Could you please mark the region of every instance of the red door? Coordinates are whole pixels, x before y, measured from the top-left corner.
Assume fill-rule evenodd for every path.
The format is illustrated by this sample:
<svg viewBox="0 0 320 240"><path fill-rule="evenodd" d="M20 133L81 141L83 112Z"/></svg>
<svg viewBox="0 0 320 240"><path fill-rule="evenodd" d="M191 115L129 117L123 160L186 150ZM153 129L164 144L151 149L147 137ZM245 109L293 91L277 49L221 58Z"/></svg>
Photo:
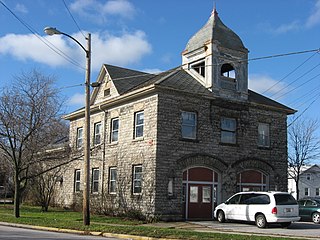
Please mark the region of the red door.
<svg viewBox="0 0 320 240"><path fill-rule="evenodd" d="M193 167L195 168L190 168L184 171L183 176L183 215L185 219L206 219L211 220L213 217L213 210L216 200L216 191L218 176L213 170L203 167Z"/></svg>
<svg viewBox="0 0 320 240"><path fill-rule="evenodd" d="M188 211L188 218L197 219L212 219L212 185L200 184L189 184L189 188Z"/></svg>

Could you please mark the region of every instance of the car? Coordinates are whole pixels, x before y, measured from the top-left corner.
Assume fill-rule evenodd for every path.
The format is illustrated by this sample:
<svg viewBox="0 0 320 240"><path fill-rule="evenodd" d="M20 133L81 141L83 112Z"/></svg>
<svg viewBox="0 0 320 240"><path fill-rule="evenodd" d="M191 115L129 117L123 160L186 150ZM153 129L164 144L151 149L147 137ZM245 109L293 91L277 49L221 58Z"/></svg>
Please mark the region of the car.
<svg viewBox="0 0 320 240"><path fill-rule="evenodd" d="M298 200L299 208L299 214L302 220L310 221L311 219L314 223L319 224L320 222L320 198L314 198L308 197L310 198L305 198Z"/></svg>
<svg viewBox="0 0 320 240"><path fill-rule="evenodd" d="M255 222L256 226L260 228L264 228L271 223L280 223L282 227L288 227L293 222L300 220L298 203L293 196L286 192L239 192L232 196L226 201L217 206L214 211L214 218L216 219L221 223L227 220L234 220L251 222Z"/></svg>

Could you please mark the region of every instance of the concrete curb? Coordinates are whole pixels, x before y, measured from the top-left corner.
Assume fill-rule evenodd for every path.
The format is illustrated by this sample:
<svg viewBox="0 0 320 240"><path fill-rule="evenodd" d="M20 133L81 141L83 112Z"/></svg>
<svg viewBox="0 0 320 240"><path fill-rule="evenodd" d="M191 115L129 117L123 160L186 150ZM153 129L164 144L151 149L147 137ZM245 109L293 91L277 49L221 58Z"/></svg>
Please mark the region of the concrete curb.
<svg viewBox="0 0 320 240"><path fill-rule="evenodd" d="M13 227L31 229L36 230L49 231L54 232L69 233L83 235L90 235L94 236L111 237L123 239L134 240L172 240L174 239L164 238L156 238L141 236L132 235L124 234L107 233L90 231L75 230L69 229L58 228L48 227L38 226L23 224L0 222L0 225Z"/></svg>

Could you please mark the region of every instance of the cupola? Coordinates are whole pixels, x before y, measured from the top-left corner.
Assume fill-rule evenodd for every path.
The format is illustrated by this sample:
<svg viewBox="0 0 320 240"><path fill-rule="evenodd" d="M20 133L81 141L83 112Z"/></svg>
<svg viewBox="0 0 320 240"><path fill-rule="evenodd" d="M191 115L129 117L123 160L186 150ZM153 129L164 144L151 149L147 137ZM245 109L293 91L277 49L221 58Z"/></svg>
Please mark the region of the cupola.
<svg viewBox="0 0 320 240"><path fill-rule="evenodd" d="M185 49L182 53L182 62L183 68L187 71L207 88L212 91L213 95L219 97L228 98L234 100L244 101L247 100L248 90L248 66L247 62L248 56L248 52L239 36L226 26L219 17L216 9L214 9L207 23L194 35L190 38Z"/></svg>

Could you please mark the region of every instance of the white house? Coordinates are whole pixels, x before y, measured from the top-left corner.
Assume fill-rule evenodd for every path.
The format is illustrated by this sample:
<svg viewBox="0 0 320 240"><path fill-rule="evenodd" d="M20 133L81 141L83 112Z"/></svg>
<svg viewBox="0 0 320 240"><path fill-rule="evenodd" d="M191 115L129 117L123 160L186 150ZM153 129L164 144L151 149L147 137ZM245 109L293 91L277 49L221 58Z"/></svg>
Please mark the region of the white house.
<svg viewBox="0 0 320 240"><path fill-rule="evenodd" d="M303 198L304 197L320 197L320 165L307 165L302 167L298 186L299 188L299 194L298 198L297 197L296 181L289 175L288 180L288 191L297 199ZM294 170L291 168L289 168L288 173L292 172Z"/></svg>

